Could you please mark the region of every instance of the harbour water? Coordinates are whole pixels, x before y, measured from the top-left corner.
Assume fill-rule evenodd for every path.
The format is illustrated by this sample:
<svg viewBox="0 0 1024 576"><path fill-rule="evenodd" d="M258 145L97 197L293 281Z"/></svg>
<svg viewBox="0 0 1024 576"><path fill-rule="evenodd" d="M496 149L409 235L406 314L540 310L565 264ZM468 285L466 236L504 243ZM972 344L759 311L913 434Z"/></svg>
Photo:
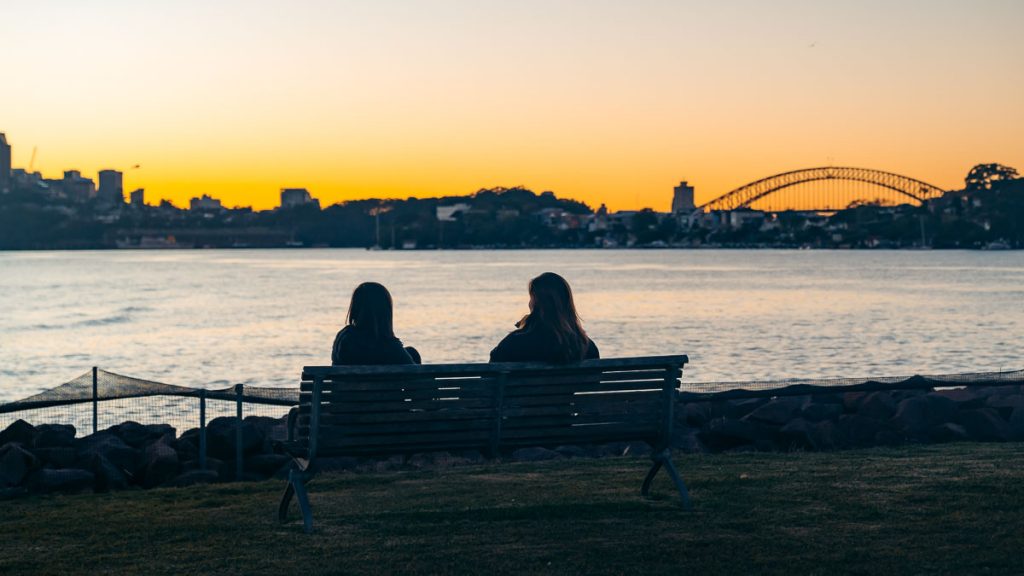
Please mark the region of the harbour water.
<svg viewBox="0 0 1024 576"><path fill-rule="evenodd" d="M928 251L612 250L432 251L304 250L39 252L0 252L0 401L9 401L58 385L96 366L118 373L179 385L223 387L232 384L294 386L304 365L328 364L333 336L342 325L351 290L361 281L374 280L389 286L396 303L396 334L420 350L426 362L485 362L492 347L527 310L526 282L542 271L559 272L573 284L583 324L606 357L687 353L691 359L683 380L693 382L1006 370L1024 367L1024 252Z"/></svg>

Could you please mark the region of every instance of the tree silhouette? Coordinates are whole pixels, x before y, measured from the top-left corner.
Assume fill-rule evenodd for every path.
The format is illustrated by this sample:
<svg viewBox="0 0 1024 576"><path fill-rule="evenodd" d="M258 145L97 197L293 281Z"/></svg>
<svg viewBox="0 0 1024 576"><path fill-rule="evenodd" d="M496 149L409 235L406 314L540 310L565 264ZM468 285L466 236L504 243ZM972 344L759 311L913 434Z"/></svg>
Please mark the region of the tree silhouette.
<svg viewBox="0 0 1024 576"><path fill-rule="evenodd" d="M1019 175L1016 169L996 163L991 164L980 164L971 169L966 178L966 189L969 191L990 190L994 182L1018 179Z"/></svg>

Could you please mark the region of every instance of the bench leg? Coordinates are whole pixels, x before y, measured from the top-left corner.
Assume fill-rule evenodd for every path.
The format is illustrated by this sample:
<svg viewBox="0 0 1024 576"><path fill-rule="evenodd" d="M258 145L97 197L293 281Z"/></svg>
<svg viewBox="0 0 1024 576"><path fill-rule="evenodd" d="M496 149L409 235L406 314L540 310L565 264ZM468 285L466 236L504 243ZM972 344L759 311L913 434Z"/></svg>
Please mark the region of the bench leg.
<svg viewBox="0 0 1024 576"><path fill-rule="evenodd" d="M309 534L312 530L312 517L311 510L305 485L310 481L311 475L300 471L290 470L288 482L279 507L278 514L279 522L285 523L287 520L288 511L292 497L295 496L302 514L305 532Z"/></svg>
<svg viewBox="0 0 1024 576"><path fill-rule="evenodd" d="M303 517L304 531L308 534L312 532L312 515L305 484L308 482L309 478L303 475L294 482L294 488L298 504Z"/></svg>
<svg viewBox="0 0 1024 576"><path fill-rule="evenodd" d="M291 478L289 478L283 495L279 505L278 516L279 523L285 524L287 521L288 512L291 500L295 493Z"/></svg>
<svg viewBox="0 0 1024 576"><path fill-rule="evenodd" d="M692 507L686 486L674 465L671 459L670 450L666 449L652 455L653 464L646 476L641 489L642 496L647 497L649 494L651 484L660 469L664 467L672 480L680 495L683 508L690 510Z"/></svg>

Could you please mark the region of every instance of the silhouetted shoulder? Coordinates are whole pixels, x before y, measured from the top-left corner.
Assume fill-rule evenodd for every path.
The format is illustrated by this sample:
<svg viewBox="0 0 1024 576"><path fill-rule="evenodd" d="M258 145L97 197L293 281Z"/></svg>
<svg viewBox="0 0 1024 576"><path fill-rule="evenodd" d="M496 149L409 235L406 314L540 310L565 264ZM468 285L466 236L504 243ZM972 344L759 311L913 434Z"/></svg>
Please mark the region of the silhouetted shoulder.
<svg viewBox="0 0 1024 576"><path fill-rule="evenodd" d="M509 333L490 353L490 362L538 362L557 363L562 361L558 343L554 335L545 330L539 329L521 329ZM584 359L599 359L599 351L595 343L588 338L588 347Z"/></svg>
<svg viewBox="0 0 1024 576"><path fill-rule="evenodd" d="M383 365L412 364L417 363L406 349L398 338L392 337L375 338L372 334L352 326L346 326L336 335L332 349L332 365Z"/></svg>

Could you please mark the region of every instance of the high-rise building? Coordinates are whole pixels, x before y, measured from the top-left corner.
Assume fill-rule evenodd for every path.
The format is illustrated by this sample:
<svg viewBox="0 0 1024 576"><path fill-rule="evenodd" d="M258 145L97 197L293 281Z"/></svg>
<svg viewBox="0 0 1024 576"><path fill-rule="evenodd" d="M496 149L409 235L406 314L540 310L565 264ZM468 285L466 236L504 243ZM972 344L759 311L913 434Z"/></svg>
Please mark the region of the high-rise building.
<svg viewBox="0 0 1024 576"><path fill-rule="evenodd" d="M286 188L281 190L281 208L287 208L311 204L315 204L319 209L319 200L312 197L306 188Z"/></svg>
<svg viewBox="0 0 1024 576"><path fill-rule="evenodd" d="M675 186L672 204L672 212L676 214L695 211L696 207L694 200L694 188L685 181L682 181L679 186Z"/></svg>
<svg viewBox="0 0 1024 576"><path fill-rule="evenodd" d="M144 189L140 189L133 190L130 194L130 205L133 207L140 208L145 205Z"/></svg>
<svg viewBox="0 0 1024 576"><path fill-rule="evenodd" d="M6 193L11 191L12 185L11 147L8 143L4 133L0 133L0 193Z"/></svg>
<svg viewBox="0 0 1024 576"><path fill-rule="evenodd" d="M60 185L64 195L70 200L78 202L84 202L89 200L95 196L95 183L90 179L82 177L78 170L66 170Z"/></svg>
<svg viewBox="0 0 1024 576"><path fill-rule="evenodd" d="M97 193L98 198L102 203L107 204L119 205L124 203L123 184L123 173L115 170L108 170L99 171L99 189Z"/></svg>

